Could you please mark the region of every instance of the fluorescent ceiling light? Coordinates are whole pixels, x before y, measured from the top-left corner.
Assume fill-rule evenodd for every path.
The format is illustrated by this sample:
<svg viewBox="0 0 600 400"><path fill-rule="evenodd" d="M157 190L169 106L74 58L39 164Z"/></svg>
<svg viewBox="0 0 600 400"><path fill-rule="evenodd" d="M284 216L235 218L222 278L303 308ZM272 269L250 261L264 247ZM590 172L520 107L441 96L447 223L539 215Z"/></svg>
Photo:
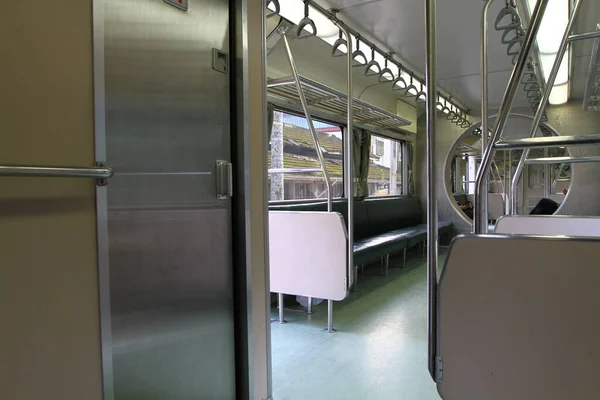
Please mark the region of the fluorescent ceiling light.
<svg viewBox="0 0 600 400"><path fill-rule="evenodd" d="M546 83L547 82L558 53L561 41L567 27L569 18L569 0L553 0L549 2L543 17L539 31L536 37L537 44L540 54L540 60L542 72ZM563 58L549 98L549 103L554 105L563 104L568 101L569 89L569 55L570 49L568 46ZM530 16L538 0L527 0Z"/></svg>
<svg viewBox="0 0 600 400"><path fill-rule="evenodd" d="M555 85L553 88L549 98L549 104L556 105L563 104L568 102L569 90L569 83L565 83L561 85Z"/></svg>
<svg viewBox="0 0 600 400"><path fill-rule="evenodd" d="M556 58L557 54L540 54L540 60L543 73L546 80L547 81ZM564 84L568 82L569 78L569 69L568 71L569 62L568 58L564 57L562 61L561 65L554 84L555 86Z"/></svg>
<svg viewBox="0 0 600 400"><path fill-rule="evenodd" d="M545 54L557 53L564 32L568 24L569 14L569 0L550 0L545 12L536 38L540 53ZM532 12L537 0L528 0L529 11Z"/></svg>

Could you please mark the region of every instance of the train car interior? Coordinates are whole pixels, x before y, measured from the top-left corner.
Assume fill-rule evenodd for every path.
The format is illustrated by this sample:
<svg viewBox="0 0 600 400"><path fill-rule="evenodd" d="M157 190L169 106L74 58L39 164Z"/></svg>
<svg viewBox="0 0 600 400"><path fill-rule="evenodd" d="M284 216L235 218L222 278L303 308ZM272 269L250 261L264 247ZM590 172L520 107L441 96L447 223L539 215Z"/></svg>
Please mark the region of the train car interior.
<svg viewBox="0 0 600 400"><path fill-rule="evenodd" d="M0 399L123 400L303 400L307 399L506 400L596 400L600 398L600 299L598 293L600 245L600 2L596 0L75 0L54 2L8 2L0 16L0 112L3 122L0 138L0 318Z"/></svg>

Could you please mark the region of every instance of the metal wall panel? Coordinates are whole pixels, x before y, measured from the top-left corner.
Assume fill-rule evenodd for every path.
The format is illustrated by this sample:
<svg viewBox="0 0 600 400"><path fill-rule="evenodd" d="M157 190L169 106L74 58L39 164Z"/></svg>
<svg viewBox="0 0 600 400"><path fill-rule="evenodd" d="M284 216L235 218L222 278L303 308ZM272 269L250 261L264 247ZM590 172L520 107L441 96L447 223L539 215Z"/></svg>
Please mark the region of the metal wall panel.
<svg viewBox="0 0 600 400"><path fill-rule="evenodd" d="M108 217L114 383L116 398L173 399L233 399L235 395L231 222L231 201L216 200L215 163L217 159L230 160L229 76L212 69L212 48L228 51L229 33L228 2L215 0L190 0L187 13L158 0L107 0L105 12L106 114L107 163L116 171L108 189Z"/></svg>

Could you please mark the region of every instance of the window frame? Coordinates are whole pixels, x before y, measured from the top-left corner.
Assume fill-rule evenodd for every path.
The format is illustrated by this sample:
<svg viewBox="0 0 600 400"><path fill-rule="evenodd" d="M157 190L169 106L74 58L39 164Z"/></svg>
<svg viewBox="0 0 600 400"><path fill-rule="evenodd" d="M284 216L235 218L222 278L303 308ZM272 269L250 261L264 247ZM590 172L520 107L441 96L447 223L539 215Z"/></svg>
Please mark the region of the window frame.
<svg viewBox="0 0 600 400"><path fill-rule="evenodd" d="M317 203L327 201L327 197L323 198L297 199L269 200L266 202L270 205L302 204L313 203ZM315 117L311 115L311 119L315 122L318 122L330 125L339 128L342 138L342 143L344 143L345 137L347 130L345 125L319 116ZM274 108L274 112L280 112L285 114L302 118L306 120L306 115L300 112L273 104ZM345 184L347 177L344 162L342 162L342 189L341 196L334 196L332 200L346 199L347 197L345 191ZM269 184L270 180L270 174L267 166L267 190L270 186ZM342 160L344 160L345 146L342 144ZM266 151L267 155L270 151L270 142L268 142ZM321 182L325 183L324 177ZM285 188L284 190L284 198L285 196Z"/></svg>
<svg viewBox="0 0 600 400"><path fill-rule="evenodd" d="M407 157L409 141L405 139L401 139L391 135L379 132L374 132L366 129L370 133L372 138L375 137L382 139L386 139L398 142L400 145L401 167L399 170L402 178L402 189L400 194L379 196L365 196L364 199L374 199L397 198L410 196L409 190ZM325 117L319 115L315 116L311 115L311 118L315 121L335 126L340 128L343 143L345 143L346 137L348 131L347 124ZM317 203L328 200L325 198L319 198L317 199L271 200L267 201L269 205L303 204L312 203ZM305 114L294 109L272 103L274 111L306 119ZM342 163L342 192L340 197L333 197L333 201L346 199L349 197L345 190L347 177L347 172L345 167L345 163ZM345 144L342 148L342 157L344 160L345 149ZM270 175L267 170L267 187L270 179ZM356 199L357 197L353 192L352 198ZM267 147L267 153L270 151ZM270 146L269 142L266 146Z"/></svg>
<svg viewBox="0 0 600 400"><path fill-rule="evenodd" d="M408 166L407 162L408 150L408 141L403 139L396 138L391 136L385 135L378 133L371 132L371 138L381 139L393 141L397 142L400 146L399 151L401 159L400 160L400 167L397 172L401 175L401 192L400 194L373 196L371 195L363 197L366 199L373 199L396 198L405 197L411 195L408 193L409 189L407 180L408 178Z"/></svg>

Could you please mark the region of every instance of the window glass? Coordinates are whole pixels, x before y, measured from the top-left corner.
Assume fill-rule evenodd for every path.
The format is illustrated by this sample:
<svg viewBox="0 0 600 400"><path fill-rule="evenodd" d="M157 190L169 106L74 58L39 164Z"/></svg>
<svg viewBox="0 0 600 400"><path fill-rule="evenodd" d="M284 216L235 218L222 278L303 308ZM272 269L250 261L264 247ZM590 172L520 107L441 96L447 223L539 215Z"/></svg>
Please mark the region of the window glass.
<svg viewBox="0 0 600 400"><path fill-rule="evenodd" d="M371 150L368 179L369 193L370 197L402 195L402 152L403 142L374 135L371 136Z"/></svg>
<svg viewBox="0 0 600 400"><path fill-rule="evenodd" d="M275 111L268 156L269 179L268 186L270 201L314 199L328 199L327 186L322 172L273 172L272 169L292 169L320 168L317 152L309 129L307 120L303 117ZM322 148L326 166L332 185L333 197L343 197L343 152L342 131L340 127L313 119L319 143Z"/></svg>

